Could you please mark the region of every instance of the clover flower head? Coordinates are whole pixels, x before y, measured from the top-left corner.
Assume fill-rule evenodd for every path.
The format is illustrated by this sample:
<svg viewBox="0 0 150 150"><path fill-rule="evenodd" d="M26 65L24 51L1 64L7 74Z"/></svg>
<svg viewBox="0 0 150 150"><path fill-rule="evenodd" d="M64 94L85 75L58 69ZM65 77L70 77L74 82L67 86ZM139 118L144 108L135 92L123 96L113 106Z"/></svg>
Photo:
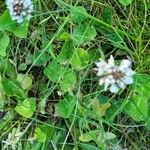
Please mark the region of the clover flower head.
<svg viewBox="0 0 150 150"><path fill-rule="evenodd" d="M6 149L6 147L10 146L13 148L11 149L16 149L17 148L17 144L21 137L22 137L23 133L24 132L20 132L20 128L13 128L12 132L8 134L8 136L7 140L1 142L5 143L4 149Z"/></svg>
<svg viewBox="0 0 150 150"><path fill-rule="evenodd" d="M17 23L21 23L25 20L29 21L31 18L31 14L33 11L33 5L31 1L32 0L6 0L6 4L9 11L11 17L13 21L16 21Z"/></svg>
<svg viewBox="0 0 150 150"><path fill-rule="evenodd" d="M110 92L115 93L116 93L120 90L118 89L123 89L127 86L125 85L132 84L133 82L133 76L135 73L131 68L131 61L130 61L127 59L122 60L120 63L120 65L115 65L115 62L113 57L112 54L106 63L106 61L102 59L98 62L96 64L97 68L95 69L97 72L97 76L100 76L99 84L102 85L104 85L104 91L106 91L109 87Z"/></svg>

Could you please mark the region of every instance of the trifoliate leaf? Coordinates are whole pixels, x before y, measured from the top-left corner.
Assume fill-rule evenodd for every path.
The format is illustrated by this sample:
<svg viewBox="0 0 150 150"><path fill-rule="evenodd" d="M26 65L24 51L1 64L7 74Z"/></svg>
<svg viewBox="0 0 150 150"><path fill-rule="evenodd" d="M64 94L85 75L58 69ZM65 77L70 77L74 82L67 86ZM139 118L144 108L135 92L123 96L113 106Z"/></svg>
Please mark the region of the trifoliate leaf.
<svg viewBox="0 0 150 150"><path fill-rule="evenodd" d="M76 99L73 97L70 97L66 98L62 100L61 100L55 105L56 115L57 115L64 118L69 118L69 117L72 113L76 103Z"/></svg>
<svg viewBox="0 0 150 150"><path fill-rule="evenodd" d="M76 82L77 78L75 72L71 69L67 69L64 74L60 82L60 87L63 92L65 92L71 90L74 86L74 85Z"/></svg>
<svg viewBox="0 0 150 150"><path fill-rule="evenodd" d="M19 63L18 70L21 71L25 71L27 68L27 64L25 63L21 63L20 65Z"/></svg>
<svg viewBox="0 0 150 150"><path fill-rule="evenodd" d="M70 58L71 58L74 51L75 50L74 45L72 40L68 40L70 41L66 41L63 46L60 53L57 58L57 60L59 63L63 63L63 64L67 62L67 60L68 62Z"/></svg>
<svg viewBox="0 0 150 150"><path fill-rule="evenodd" d="M125 106L124 109L126 113L136 121L142 121L146 120L148 113L148 101L150 97L150 76L148 75L144 75L145 74L141 75L135 75L134 83L132 87L132 93L129 99L128 98L128 102Z"/></svg>
<svg viewBox="0 0 150 150"><path fill-rule="evenodd" d="M100 131L98 130L93 130L95 131L90 131L86 133L82 134L79 136L79 140L83 142L89 142L93 140L94 142L95 140L100 133Z"/></svg>
<svg viewBox="0 0 150 150"><path fill-rule="evenodd" d="M72 37L73 39L75 44L78 45L82 44L86 42L88 42L94 40L95 36L96 38L96 34L97 34L95 29L93 25L89 25L88 23L83 23L85 24L75 26L73 30L73 34Z"/></svg>
<svg viewBox="0 0 150 150"><path fill-rule="evenodd" d="M27 96L24 90L22 89L20 84L18 84L20 83L16 81L11 79L3 79L2 81L2 85L5 92L8 96L13 96L19 98L26 98Z"/></svg>
<svg viewBox="0 0 150 150"><path fill-rule="evenodd" d="M87 17L86 14L87 16L87 12L85 8L81 6L75 6L77 7L72 7L70 11L71 16L71 20L75 23L81 23L85 21Z"/></svg>
<svg viewBox="0 0 150 150"><path fill-rule="evenodd" d="M65 70L64 66L61 65L56 62L58 61L53 61L44 69L44 73L49 79L50 80L54 82L59 82L63 75L63 73Z"/></svg>
<svg viewBox="0 0 150 150"><path fill-rule="evenodd" d="M47 53L42 53L41 51L36 51L33 56L33 62L35 66L41 66L50 60L50 56ZM37 61L34 63L34 61ZM41 53L42 53L42 54Z"/></svg>
<svg viewBox="0 0 150 150"><path fill-rule="evenodd" d="M25 88L25 90L30 88L32 85L32 79L27 75L21 74L17 74L17 81L20 82L21 85L24 90Z"/></svg>
<svg viewBox="0 0 150 150"><path fill-rule="evenodd" d="M24 101L19 101L16 107L15 106L15 111L18 113L22 116L26 118L30 118L33 114L36 109L36 102L35 98L27 98L29 99L25 99Z"/></svg>
<svg viewBox="0 0 150 150"><path fill-rule="evenodd" d="M101 117L105 116L105 113L107 109L111 106L111 104L107 102L108 103L102 103L101 105L98 99L93 99L92 106L93 110L97 115Z"/></svg>
<svg viewBox="0 0 150 150"><path fill-rule="evenodd" d="M36 127L34 131L34 135L37 140L42 143L43 143L51 139L53 132L53 128L51 126L45 125L40 125Z"/></svg>
<svg viewBox="0 0 150 150"><path fill-rule="evenodd" d="M16 72L15 68L10 62L8 59L0 58L0 70L1 74L4 74L9 77L15 79L16 77Z"/></svg>
<svg viewBox="0 0 150 150"><path fill-rule="evenodd" d="M88 52L81 48L76 48L72 56L71 60L71 64L73 67L74 68L78 70L83 69L88 65L89 61L89 56Z"/></svg>

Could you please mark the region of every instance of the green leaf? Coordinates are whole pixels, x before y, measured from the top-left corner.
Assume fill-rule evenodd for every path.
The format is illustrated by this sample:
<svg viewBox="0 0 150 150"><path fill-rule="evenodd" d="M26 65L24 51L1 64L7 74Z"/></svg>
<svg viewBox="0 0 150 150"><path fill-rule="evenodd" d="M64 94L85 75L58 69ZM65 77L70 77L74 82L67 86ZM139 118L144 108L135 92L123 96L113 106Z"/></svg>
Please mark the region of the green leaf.
<svg viewBox="0 0 150 150"><path fill-rule="evenodd" d="M2 85L2 78L0 74L0 111L2 112L5 105L7 101L6 100L5 96L5 92Z"/></svg>
<svg viewBox="0 0 150 150"><path fill-rule="evenodd" d="M94 62L93 63L99 60L100 57L101 59L101 55L99 49L90 49L89 54L89 56L90 62Z"/></svg>
<svg viewBox="0 0 150 150"><path fill-rule="evenodd" d="M42 114L43 114L47 113L45 111L46 103L46 99L44 98L40 98L40 101L38 105L39 112Z"/></svg>
<svg viewBox="0 0 150 150"><path fill-rule="evenodd" d="M0 56L5 57L6 55L6 49L9 45L10 41L9 36L4 33L2 34L0 34Z"/></svg>
<svg viewBox="0 0 150 150"><path fill-rule="evenodd" d="M146 120L148 113L148 101L150 97L150 76L146 75L136 75L135 78L135 83L133 85L133 90L132 88L133 93L129 99L128 103L125 105L124 109L126 113L136 121L142 121Z"/></svg>
<svg viewBox="0 0 150 150"><path fill-rule="evenodd" d="M27 35L28 27L28 23L26 22L24 22L21 24L20 25L13 21L12 20L8 10L6 10L2 15L1 17L0 15L0 30L4 31L5 30L13 33L17 36L21 38L25 38Z"/></svg>
<svg viewBox="0 0 150 150"><path fill-rule="evenodd" d="M73 97L69 97L64 99L59 101L60 102L56 104L55 107L56 111L56 115L57 115L64 118L69 118L72 113L76 103L76 99Z"/></svg>
<svg viewBox="0 0 150 150"><path fill-rule="evenodd" d="M89 61L89 56L88 52L81 48L76 48L73 55L72 56L71 60L71 64L74 68L78 70L83 69L88 65Z"/></svg>
<svg viewBox="0 0 150 150"><path fill-rule="evenodd" d="M85 133L79 136L79 140L83 142L89 142L93 140L93 136L92 135L88 133Z"/></svg>
<svg viewBox="0 0 150 150"><path fill-rule="evenodd" d="M125 102L124 101L123 99L118 99L120 100L115 100L111 101L111 106L106 112L105 119L109 121L109 122L112 121L113 123L113 121L116 116L117 115L121 112L123 111L122 108L123 106L121 105Z"/></svg>
<svg viewBox="0 0 150 150"><path fill-rule="evenodd" d="M57 58L57 61L60 63L65 63L71 58L75 48L74 47L73 41L71 40L67 41L66 41L63 46L60 53Z"/></svg>
<svg viewBox="0 0 150 150"><path fill-rule="evenodd" d="M34 62L38 58L38 60L35 62L35 64L34 64L35 66L41 66L43 65L50 60L50 56L47 53L43 53L42 55L40 51L37 51L34 53L33 60L32 61ZM39 56L40 56L40 57ZM39 58L38 57L39 57Z"/></svg>
<svg viewBox="0 0 150 150"><path fill-rule="evenodd" d="M39 142L44 143L52 138L53 132L53 128L51 126L45 125L39 125L39 126L35 128L34 133L35 138L39 141Z"/></svg>
<svg viewBox="0 0 150 150"><path fill-rule="evenodd" d="M21 63L20 65L19 63L18 70L21 71L25 71L27 68L27 64L25 63Z"/></svg>
<svg viewBox="0 0 150 150"><path fill-rule="evenodd" d="M3 89L4 89L6 94L9 96L14 96L18 98L25 98L28 96L26 94L21 87L21 86L17 81L10 79L3 79L2 82Z"/></svg>
<svg viewBox="0 0 150 150"><path fill-rule="evenodd" d="M70 40L71 36L70 38L70 34L64 31L65 32L60 32L56 38L56 40L61 41L65 41Z"/></svg>
<svg viewBox="0 0 150 150"><path fill-rule="evenodd" d="M15 28L10 31L12 32L17 36L21 38L26 38L27 37L28 29L29 24L27 22L23 22L22 24L18 26L19 25L17 25L13 27Z"/></svg>
<svg viewBox="0 0 150 150"><path fill-rule="evenodd" d="M134 81L133 88L133 89L138 90L138 87L142 85L140 84L145 84L150 82L150 75L142 74L136 74L134 77L135 83ZM149 94L148 89L150 89L150 87L146 90Z"/></svg>
<svg viewBox="0 0 150 150"><path fill-rule="evenodd" d="M85 8L81 6L75 6L77 7L73 7L70 9L71 19L74 23L80 23L84 22L87 18L86 15L88 15L88 14Z"/></svg>
<svg viewBox="0 0 150 150"><path fill-rule="evenodd" d="M95 141L99 138L97 137L102 133L98 130L93 130L95 131L90 131L86 133L82 134L79 136L79 140L83 142L89 142L93 140L94 141ZM116 138L116 135L111 132L105 132L104 135L105 140L111 140Z"/></svg>
<svg viewBox="0 0 150 150"><path fill-rule="evenodd" d="M124 46L120 44L124 43L123 42L124 36L123 34L118 32L118 33L115 32L110 29L107 28L102 26L100 27L101 26L96 26L96 30L102 33L107 39L107 40L111 42L114 46L122 48Z"/></svg>
<svg viewBox="0 0 150 150"><path fill-rule="evenodd" d="M100 133L100 131L98 130L93 130L95 131L90 131L86 133L82 134L79 136L79 140L83 142L89 142L93 140L94 142L95 140Z"/></svg>
<svg viewBox="0 0 150 150"><path fill-rule="evenodd" d="M93 99L92 104L92 108L95 113L99 116L101 117L105 116L105 113L107 110L111 105L111 104L107 102L108 103L100 103L98 99L94 98L96 99Z"/></svg>
<svg viewBox="0 0 150 150"><path fill-rule="evenodd" d="M42 41L42 46L41 47L42 51L44 48L47 53L44 54L44 55L48 53L49 54L54 58L55 58L55 56L54 49L52 44L48 44L51 42L46 38L44 37ZM49 59L50 61L50 56ZM47 56L46 55L46 57L47 57Z"/></svg>
<svg viewBox="0 0 150 150"><path fill-rule="evenodd" d="M0 112L3 112L4 111L4 107L6 103L5 96L0 93Z"/></svg>
<svg viewBox="0 0 150 150"><path fill-rule="evenodd" d="M116 138L116 135L111 132L105 132L104 135L105 139L108 140L112 140Z"/></svg>
<svg viewBox="0 0 150 150"><path fill-rule="evenodd" d="M140 96L137 95L132 98L134 99L129 99L129 101L126 105L124 109L127 114L133 119L136 121L142 121L146 119L148 112L148 99L143 97L143 98Z"/></svg>
<svg viewBox="0 0 150 150"><path fill-rule="evenodd" d="M2 31L6 30L10 30L12 25L12 23L15 24L13 22L10 15L8 10L3 11L5 12L0 16L0 30L4 30Z"/></svg>
<svg viewBox="0 0 150 150"><path fill-rule="evenodd" d="M33 114L36 109L36 99L34 98L27 98L29 99L25 99L24 101L19 101L16 107L15 106L15 111L21 115L22 116L26 118L30 118Z"/></svg>
<svg viewBox="0 0 150 150"><path fill-rule="evenodd" d="M20 74L22 73L18 74L17 75L17 80L21 85L24 90L29 89L32 85L32 80L28 75Z"/></svg>
<svg viewBox="0 0 150 150"><path fill-rule="evenodd" d="M146 122L146 126L150 131L150 110L149 108L147 117L145 121Z"/></svg>
<svg viewBox="0 0 150 150"><path fill-rule="evenodd" d="M97 34L95 29L93 25L89 25L88 23L83 23L85 24L75 26L73 30L73 34L72 37L73 39L75 44L78 45L82 44L86 42L88 42L94 40L95 36L96 38L96 34Z"/></svg>
<svg viewBox="0 0 150 150"><path fill-rule="evenodd" d="M53 82L55 82L60 83L60 87L63 92L66 92L70 90L74 87L74 85L76 82L76 78L77 78L75 73L72 69L68 68L64 68L66 67L62 65L57 63L56 61L52 61L44 70L44 73L49 79L50 80Z"/></svg>
<svg viewBox="0 0 150 150"><path fill-rule="evenodd" d="M119 1L123 6L127 6L132 3L133 0L119 0Z"/></svg>
<svg viewBox="0 0 150 150"><path fill-rule="evenodd" d="M7 76L12 78L16 78L16 73L15 68L9 61L9 60L2 58L0 58L0 72L3 74L7 75Z"/></svg>
<svg viewBox="0 0 150 150"><path fill-rule="evenodd" d="M53 61L44 69L44 73L49 79L50 80L54 82L59 82L63 75L65 69L64 66L63 66L59 64L55 61Z"/></svg>
<svg viewBox="0 0 150 150"><path fill-rule="evenodd" d="M69 91L73 88L75 83L76 83L77 78L75 72L71 69L67 69L64 74L60 82L60 87L63 92Z"/></svg>
<svg viewBox="0 0 150 150"><path fill-rule="evenodd" d="M110 7L106 7L106 9L105 7L102 13L102 17L103 21L109 24L112 24L112 20L113 16L112 13L112 9Z"/></svg>

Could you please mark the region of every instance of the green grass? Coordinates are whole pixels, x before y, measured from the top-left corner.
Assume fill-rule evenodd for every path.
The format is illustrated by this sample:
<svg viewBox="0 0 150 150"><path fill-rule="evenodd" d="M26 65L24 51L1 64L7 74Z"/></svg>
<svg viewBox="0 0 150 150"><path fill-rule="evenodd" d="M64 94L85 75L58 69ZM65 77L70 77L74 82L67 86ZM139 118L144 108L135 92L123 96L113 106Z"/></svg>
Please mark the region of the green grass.
<svg viewBox="0 0 150 150"><path fill-rule="evenodd" d="M13 130L18 129L20 134L17 142L13 141L16 149L23 150L83 150L121 150L125 149L132 150L139 150L150 149L150 142L149 137L150 131L149 111L150 67L150 21L150 4L148 0L134 0L126 7L120 4L118 0L34 0L34 11L33 16L29 24L28 34L26 38L21 38L8 31L2 31L10 38L10 42L6 50L6 56L1 56L0 65L1 80L0 87L0 139L1 149L13 149L11 144L7 144L8 136ZM133 67L137 75L141 75L139 79L135 77L135 86L130 86L116 94L112 94L108 91L104 92L102 87L97 83L99 79L94 71L95 63L100 58L108 59L112 54L118 62L125 58L131 59ZM87 13L79 10L74 10L77 17L77 23L73 21L71 12L76 6L81 6L86 9ZM79 59L74 56L75 49L72 47L84 49L83 55L78 55ZM128 102L130 104L132 97L135 101L136 110L131 108L127 108ZM4 2L0 1L0 14L1 16L6 8ZM22 81L18 82L17 77L20 73L24 75ZM62 51L66 38L69 42L65 48L66 53ZM134 116L137 112L145 117L141 119ZM35 98L35 100L29 100L27 104L23 104L24 99ZM74 35L75 28L79 29L78 35ZM46 74L45 70L49 65L51 68ZM54 61L55 63L59 56L56 66L50 64ZM26 117L30 110L32 116ZM15 108L21 105L19 112ZM27 111L27 115L25 112L25 107L29 107ZM28 104L32 101L37 104ZM64 56L60 57L61 51ZM9 79L10 84L6 84ZM96 30L96 36L93 34Z"/></svg>

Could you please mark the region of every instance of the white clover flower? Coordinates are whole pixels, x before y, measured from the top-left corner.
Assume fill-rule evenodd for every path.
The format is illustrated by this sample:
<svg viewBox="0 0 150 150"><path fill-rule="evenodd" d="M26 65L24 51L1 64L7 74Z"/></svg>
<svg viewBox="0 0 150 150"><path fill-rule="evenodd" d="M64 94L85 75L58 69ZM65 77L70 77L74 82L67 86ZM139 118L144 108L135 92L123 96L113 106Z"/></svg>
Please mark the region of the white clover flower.
<svg viewBox="0 0 150 150"><path fill-rule="evenodd" d="M17 144L21 137L22 137L23 133L24 132L20 132L20 128L15 129L17 128L13 128L12 132L8 134L8 136L7 140L1 142L5 143L4 149L6 149L6 147L10 146L13 148L11 149L16 149L17 148Z"/></svg>
<svg viewBox="0 0 150 150"><path fill-rule="evenodd" d="M29 21L31 18L31 14L33 11L33 5L31 1L32 0L6 0L6 4L9 11L11 17L13 21L16 21L17 23L21 23L25 20Z"/></svg>
<svg viewBox="0 0 150 150"><path fill-rule="evenodd" d="M118 89L124 89L126 85L134 83L133 82L133 76L135 73L131 68L131 61L130 61L127 59L122 60L120 64L121 65L115 65L115 62L113 57L112 54L106 63L106 61L102 59L98 62L96 64L97 68L95 70L97 71L97 75L100 76L99 84L102 85L104 84L104 88L105 92L109 87L110 92L115 93L116 93L120 90Z"/></svg>

